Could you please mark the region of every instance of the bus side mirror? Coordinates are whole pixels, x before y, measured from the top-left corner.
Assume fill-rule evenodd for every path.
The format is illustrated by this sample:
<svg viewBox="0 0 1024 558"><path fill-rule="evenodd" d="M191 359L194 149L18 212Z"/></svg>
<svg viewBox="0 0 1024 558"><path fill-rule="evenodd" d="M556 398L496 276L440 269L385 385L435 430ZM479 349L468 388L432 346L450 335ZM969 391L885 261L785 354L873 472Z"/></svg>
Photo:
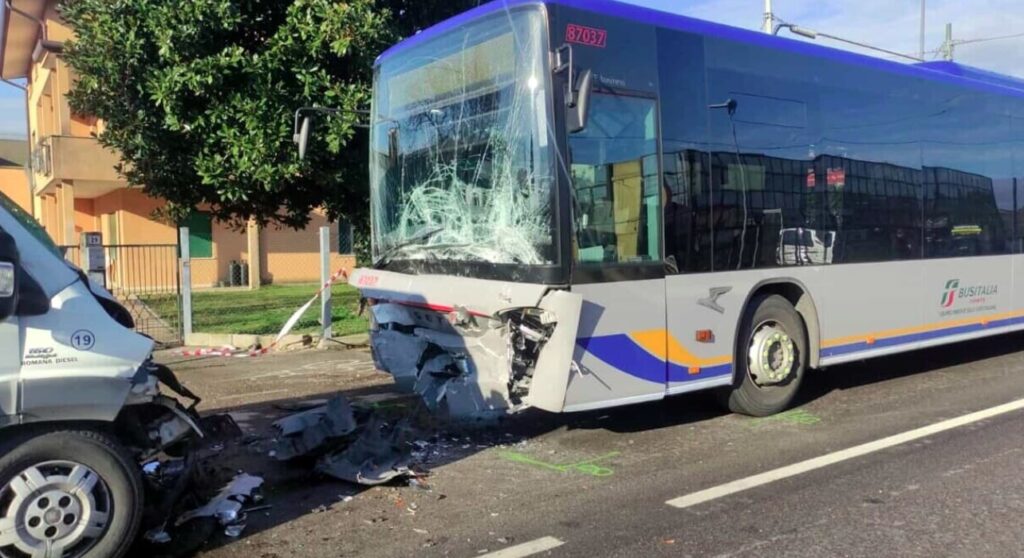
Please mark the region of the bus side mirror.
<svg viewBox="0 0 1024 558"><path fill-rule="evenodd" d="M20 258L15 240L11 235L0 229L0 321L5 320L12 316L17 308L18 290L18 270Z"/></svg>
<svg viewBox="0 0 1024 558"><path fill-rule="evenodd" d="M593 75L591 70L587 69L580 73L575 84L575 91L572 92L567 100L567 110L566 119L568 131L570 134L579 132L586 128L589 115L589 108L591 96L593 89Z"/></svg>
<svg viewBox="0 0 1024 558"><path fill-rule="evenodd" d="M310 132L312 124L310 116L306 116L301 119L301 123L297 131L294 132L293 137L293 141L297 144L299 157L300 161L305 159L305 157L307 150Z"/></svg>
<svg viewBox="0 0 1024 558"><path fill-rule="evenodd" d="M388 144L388 161L390 165L394 165L397 161L400 148L399 137L399 127L394 127L389 129L387 134Z"/></svg>

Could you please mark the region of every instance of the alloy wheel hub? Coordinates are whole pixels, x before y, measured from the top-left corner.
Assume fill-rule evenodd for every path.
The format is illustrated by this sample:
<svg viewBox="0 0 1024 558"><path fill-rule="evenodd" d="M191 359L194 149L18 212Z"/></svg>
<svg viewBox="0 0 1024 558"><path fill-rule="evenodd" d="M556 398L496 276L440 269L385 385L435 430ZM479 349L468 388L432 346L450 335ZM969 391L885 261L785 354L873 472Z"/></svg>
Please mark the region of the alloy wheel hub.
<svg viewBox="0 0 1024 558"><path fill-rule="evenodd" d="M788 334L776 324L768 323L758 328L751 340L748 355L748 368L755 383L760 386L768 386L777 385L787 380L793 371L796 353L795 344Z"/></svg>
<svg viewBox="0 0 1024 558"><path fill-rule="evenodd" d="M51 461L29 467L14 477L0 489L0 557L27 555L50 558L82 555L98 541L106 530L110 518L111 504L109 489L96 472L84 465L67 461Z"/></svg>

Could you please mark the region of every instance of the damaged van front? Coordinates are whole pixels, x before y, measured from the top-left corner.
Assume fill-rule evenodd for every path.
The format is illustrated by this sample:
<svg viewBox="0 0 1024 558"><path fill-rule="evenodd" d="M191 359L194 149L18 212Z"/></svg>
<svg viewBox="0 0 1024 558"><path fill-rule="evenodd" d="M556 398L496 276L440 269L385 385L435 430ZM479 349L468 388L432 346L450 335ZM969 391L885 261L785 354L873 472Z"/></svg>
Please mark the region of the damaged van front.
<svg viewBox="0 0 1024 558"><path fill-rule="evenodd" d="M567 291L566 244L557 232L568 208L558 195L558 172L565 172L556 148L560 134L555 127L551 59L544 6L525 4L475 17L472 12L423 40L411 39L382 54L376 66L370 161L374 268L357 271L350 279L370 304L373 320L371 339L378 366L394 375L400 385L421 393L430 406L444 406L453 415L478 415L530 406L561 412L572 363L582 298Z"/></svg>
<svg viewBox="0 0 1024 558"><path fill-rule="evenodd" d="M0 556L115 557L126 555L141 525L163 521L162 513L174 506L167 495L178 487L157 486L142 471L169 459L185 459L194 440L203 436L194 405L199 400L176 380L170 370L152 361L153 340L134 332L130 314L106 291L64 261L57 247L31 217L0 193ZM161 393L161 385L180 395L180 399ZM174 478L178 486L188 481L183 474ZM191 407L178 401L192 399Z"/></svg>

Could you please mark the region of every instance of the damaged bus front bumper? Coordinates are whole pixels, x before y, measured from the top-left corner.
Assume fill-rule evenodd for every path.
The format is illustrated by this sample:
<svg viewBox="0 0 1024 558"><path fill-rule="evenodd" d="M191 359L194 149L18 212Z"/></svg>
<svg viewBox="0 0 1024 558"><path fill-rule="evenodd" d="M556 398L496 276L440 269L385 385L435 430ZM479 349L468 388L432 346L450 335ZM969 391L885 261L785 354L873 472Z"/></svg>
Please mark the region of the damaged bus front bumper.
<svg viewBox="0 0 1024 558"><path fill-rule="evenodd" d="M371 312L371 343L376 367L393 375L399 388L419 393L430 408L442 410L454 417L494 415L534 407L553 412L562 412L571 373L582 302L580 295L542 285L442 276L413 276L377 270L356 270L349 282L360 290Z"/></svg>

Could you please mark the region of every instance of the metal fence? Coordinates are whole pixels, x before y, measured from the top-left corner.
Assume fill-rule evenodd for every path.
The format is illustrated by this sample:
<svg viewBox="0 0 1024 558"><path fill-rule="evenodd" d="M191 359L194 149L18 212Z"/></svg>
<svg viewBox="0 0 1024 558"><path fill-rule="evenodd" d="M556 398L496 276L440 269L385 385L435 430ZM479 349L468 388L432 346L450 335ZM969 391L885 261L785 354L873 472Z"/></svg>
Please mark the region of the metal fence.
<svg viewBox="0 0 1024 558"><path fill-rule="evenodd" d="M104 276L104 285L130 312L136 324L136 330L149 336L162 345L176 345L182 343L181 287L178 248L175 244L155 245L103 245L106 264ZM62 247L66 259L83 268L81 248L76 246Z"/></svg>
<svg viewBox="0 0 1024 558"><path fill-rule="evenodd" d="M252 336L273 336L280 332L291 316L317 293L327 279L341 269L352 271L356 260L352 254L351 227L331 226L295 231L288 230L262 231L259 239L248 242L244 235L220 236L215 244L186 228L179 230L179 244L147 245L106 245L102 246L106 266L103 276L103 284L132 314L138 331L148 335L163 345L198 344L231 344L242 346L251 343ZM342 278L295 322L289 333L320 339L366 332L366 318L360 315L358 293ZM75 246L62 247L66 259L85 269L83 248ZM256 257L248 249L254 245L259 247Z"/></svg>
<svg viewBox="0 0 1024 558"><path fill-rule="evenodd" d="M253 341L252 336L272 337L279 333L292 315L313 297L328 278L340 269L351 270L356 263L351 251L351 228L333 225L296 231L275 229L260 232L260 251L256 260L247 250L237 261L230 247L219 247L215 258L197 256L191 249L182 251L190 259L183 263L184 330L187 343L194 333L199 344L230 344L244 348ZM343 336L365 330L365 318L359 315L359 296L341 279L321 299L298 318L290 332L296 336L308 335L313 339L329 338L334 334ZM180 241L183 247L189 243L190 230L182 228Z"/></svg>

